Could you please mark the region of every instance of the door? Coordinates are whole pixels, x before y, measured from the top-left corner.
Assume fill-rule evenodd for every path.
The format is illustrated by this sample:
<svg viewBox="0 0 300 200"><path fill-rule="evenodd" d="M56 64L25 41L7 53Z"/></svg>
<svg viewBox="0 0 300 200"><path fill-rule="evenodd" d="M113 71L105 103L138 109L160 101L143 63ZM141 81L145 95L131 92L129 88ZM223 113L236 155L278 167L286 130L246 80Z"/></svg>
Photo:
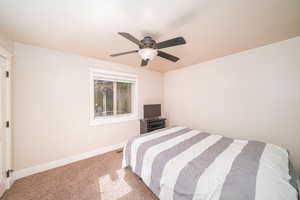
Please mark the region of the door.
<svg viewBox="0 0 300 200"><path fill-rule="evenodd" d="M6 121L8 121L9 107L9 103L8 101L10 100L9 96L10 94L8 90L9 90L9 80L6 76L6 72L8 69L9 61L8 63L8 58L1 54L1 50L0 52L0 196L2 196L5 191L9 186L9 182L6 173L10 166L10 161L8 157L9 155L10 157L9 151L10 147L8 137L9 131L6 124Z"/></svg>

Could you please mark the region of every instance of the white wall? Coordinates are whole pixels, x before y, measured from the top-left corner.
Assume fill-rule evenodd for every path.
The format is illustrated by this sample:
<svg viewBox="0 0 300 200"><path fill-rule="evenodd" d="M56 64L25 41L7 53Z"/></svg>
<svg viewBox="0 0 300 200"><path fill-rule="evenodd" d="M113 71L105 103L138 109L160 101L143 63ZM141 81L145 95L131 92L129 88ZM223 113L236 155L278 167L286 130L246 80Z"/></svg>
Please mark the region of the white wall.
<svg viewBox="0 0 300 200"><path fill-rule="evenodd" d="M162 103L163 95L163 75L157 72L153 72L140 68L136 68L97 60L47 49L39 48L27 45L15 43L15 67L13 77L14 86L13 91L14 159L14 169L18 170L34 166L40 164L91 151L99 148L124 142L130 136L139 134L139 120L113 124L97 126L89 126L89 67L108 69L113 69L118 71L131 72L138 74L139 78L139 115L142 116L142 105L149 103Z"/></svg>
<svg viewBox="0 0 300 200"><path fill-rule="evenodd" d="M232 137L265 141L277 144L287 148L291 153L292 160L299 170L300 146L300 37L295 38L239 53L166 73L164 79L164 100L165 112L170 124L186 125L193 128L205 130L223 135Z"/></svg>
<svg viewBox="0 0 300 200"><path fill-rule="evenodd" d="M18 170L94 150L98 148L123 142L130 136L138 134L139 130L139 121L132 121L123 123L89 127L89 67L112 69L119 71L138 73L139 77L139 115L142 116L142 105L148 103L163 103L165 112L170 124L186 125L190 127L209 131L227 136L271 142L285 147L290 150L294 164L299 168L300 144L300 36L289 40L276 43L229 56L166 73L163 80L163 75L159 73L79 56L17 43L15 45L15 63L13 75L13 111L14 169Z"/></svg>

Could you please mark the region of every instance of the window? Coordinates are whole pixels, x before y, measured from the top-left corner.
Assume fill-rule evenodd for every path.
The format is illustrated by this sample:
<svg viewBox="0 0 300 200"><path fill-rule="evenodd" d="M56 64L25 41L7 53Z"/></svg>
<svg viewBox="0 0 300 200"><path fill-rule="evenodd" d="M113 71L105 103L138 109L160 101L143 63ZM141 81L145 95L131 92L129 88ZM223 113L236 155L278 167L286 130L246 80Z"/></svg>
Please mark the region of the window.
<svg viewBox="0 0 300 200"><path fill-rule="evenodd" d="M97 117L102 116L106 116L123 114L127 114L131 113L132 102L131 100L132 92L131 94L132 83L123 82L119 82L99 80L94 80L94 96L95 116Z"/></svg>
<svg viewBox="0 0 300 200"><path fill-rule="evenodd" d="M130 120L137 119L137 79L137 75L103 70L91 69L91 118L91 125L103 124L108 123L118 122Z"/></svg>

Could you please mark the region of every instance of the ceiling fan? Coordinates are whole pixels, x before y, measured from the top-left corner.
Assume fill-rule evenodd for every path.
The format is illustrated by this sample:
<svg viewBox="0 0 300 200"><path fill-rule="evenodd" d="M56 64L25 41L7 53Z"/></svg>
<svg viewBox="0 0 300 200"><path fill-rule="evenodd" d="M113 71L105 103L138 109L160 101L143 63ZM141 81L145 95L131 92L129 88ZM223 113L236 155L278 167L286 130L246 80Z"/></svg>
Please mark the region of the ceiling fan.
<svg viewBox="0 0 300 200"><path fill-rule="evenodd" d="M166 48L174 46L186 44L186 42L183 37L177 37L172 39L157 43L156 42L152 37L148 36L145 37L141 40L136 39L135 37L128 33L122 32L117 33L134 43L138 45L139 49L140 50L134 50L115 54L109 55L113 57L128 54L135 53L139 53L142 59L141 66L146 66L150 60L154 59L156 55L174 62L178 61L179 59L178 57L171 55L165 52L158 50L161 49Z"/></svg>

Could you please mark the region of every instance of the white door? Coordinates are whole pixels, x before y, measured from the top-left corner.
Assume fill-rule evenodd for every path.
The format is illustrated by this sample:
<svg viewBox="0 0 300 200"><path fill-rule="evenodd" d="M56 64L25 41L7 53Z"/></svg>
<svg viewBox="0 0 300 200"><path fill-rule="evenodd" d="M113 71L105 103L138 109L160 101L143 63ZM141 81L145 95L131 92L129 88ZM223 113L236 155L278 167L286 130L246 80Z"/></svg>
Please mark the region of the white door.
<svg viewBox="0 0 300 200"><path fill-rule="evenodd" d="M7 139L8 133L8 129L6 126L6 122L8 119L8 99L9 101L8 94L9 96L8 89L9 91L8 84L8 80L9 80L6 76L6 71L8 68L8 62L7 58L0 54L0 196L2 196L4 192L9 186L8 179L6 175L6 173L10 164L7 156L9 156L8 151L10 147L10 146Z"/></svg>

